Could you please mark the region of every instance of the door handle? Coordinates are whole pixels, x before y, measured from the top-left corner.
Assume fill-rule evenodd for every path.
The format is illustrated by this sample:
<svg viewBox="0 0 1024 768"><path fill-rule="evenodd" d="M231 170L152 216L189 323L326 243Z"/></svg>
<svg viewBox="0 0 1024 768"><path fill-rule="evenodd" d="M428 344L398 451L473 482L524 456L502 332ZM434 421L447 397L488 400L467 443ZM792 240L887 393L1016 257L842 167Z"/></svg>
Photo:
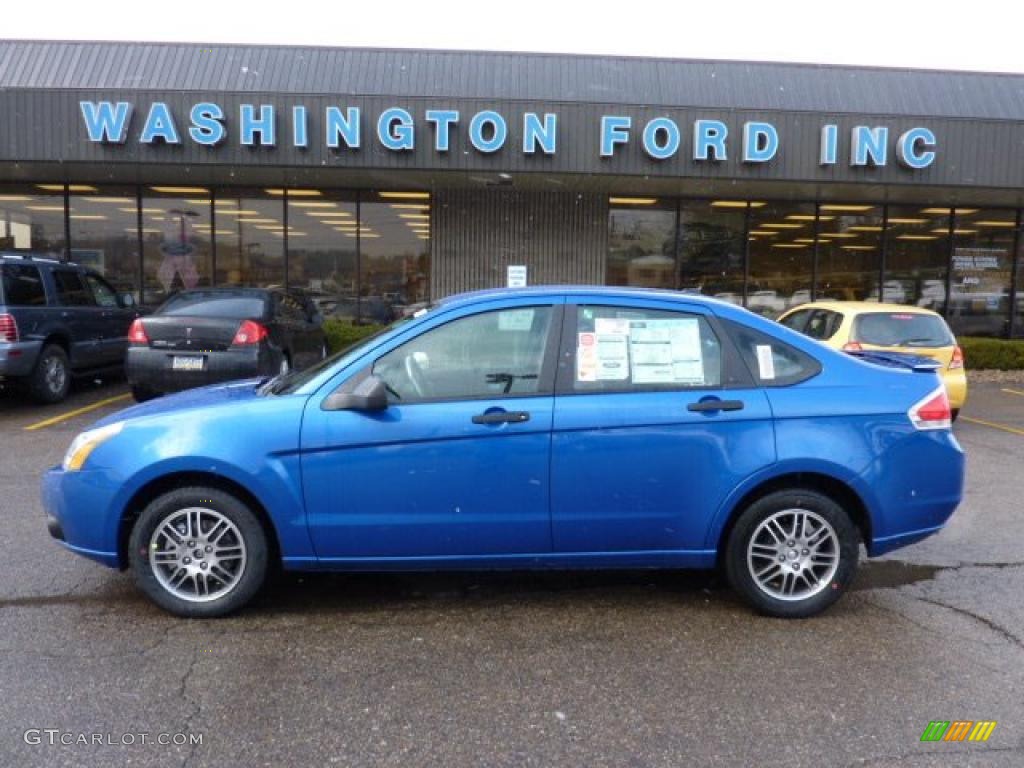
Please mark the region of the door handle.
<svg viewBox="0 0 1024 768"><path fill-rule="evenodd" d="M744 405L743 401L735 400L728 400L711 399L699 401L695 403L691 403L687 406L687 410L693 412L736 411L744 409Z"/></svg>
<svg viewBox="0 0 1024 768"><path fill-rule="evenodd" d="M506 423L522 423L530 420L530 413L522 411L489 411L475 415L471 419L474 424L481 424L488 425Z"/></svg>

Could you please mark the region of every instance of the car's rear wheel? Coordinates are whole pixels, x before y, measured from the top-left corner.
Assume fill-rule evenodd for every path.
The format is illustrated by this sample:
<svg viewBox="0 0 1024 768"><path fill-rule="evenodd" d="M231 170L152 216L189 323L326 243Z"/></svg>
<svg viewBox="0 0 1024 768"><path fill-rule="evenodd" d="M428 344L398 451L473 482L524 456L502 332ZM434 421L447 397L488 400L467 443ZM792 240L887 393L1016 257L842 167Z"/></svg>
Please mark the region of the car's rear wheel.
<svg viewBox="0 0 1024 768"><path fill-rule="evenodd" d="M71 380L70 366L67 354L61 346L54 344L49 344L44 347L40 353L35 366L27 381L28 391L31 397L38 402L48 404L60 402L65 399L70 388Z"/></svg>
<svg viewBox="0 0 1024 768"><path fill-rule="evenodd" d="M202 487L186 487L163 494L148 504L133 527L129 541L130 560L138 586L152 600L167 611L183 617L219 617L234 612L250 601L260 589L266 576L268 551L266 536L259 520L249 508L235 497L218 489Z"/></svg>
<svg viewBox="0 0 1024 768"><path fill-rule="evenodd" d="M729 580L735 590L759 612L773 616L789 618L804 618L820 613L839 599L852 581L856 572L859 554L859 533L848 513L836 501L817 491L793 489L773 492L755 501L741 513L730 535L725 555L725 564Z"/></svg>

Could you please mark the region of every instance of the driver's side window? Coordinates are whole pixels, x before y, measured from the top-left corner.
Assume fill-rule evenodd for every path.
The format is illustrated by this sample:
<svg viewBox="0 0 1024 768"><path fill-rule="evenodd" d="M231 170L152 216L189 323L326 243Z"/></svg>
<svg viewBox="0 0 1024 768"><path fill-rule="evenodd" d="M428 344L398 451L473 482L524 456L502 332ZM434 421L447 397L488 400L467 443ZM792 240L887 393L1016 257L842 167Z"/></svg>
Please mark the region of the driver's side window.
<svg viewBox="0 0 1024 768"><path fill-rule="evenodd" d="M428 331L386 354L375 362L372 373L385 381L392 403L406 403L430 400L494 398L530 395L540 392L543 363L551 325L552 307L536 306L492 311L460 318Z"/></svg>

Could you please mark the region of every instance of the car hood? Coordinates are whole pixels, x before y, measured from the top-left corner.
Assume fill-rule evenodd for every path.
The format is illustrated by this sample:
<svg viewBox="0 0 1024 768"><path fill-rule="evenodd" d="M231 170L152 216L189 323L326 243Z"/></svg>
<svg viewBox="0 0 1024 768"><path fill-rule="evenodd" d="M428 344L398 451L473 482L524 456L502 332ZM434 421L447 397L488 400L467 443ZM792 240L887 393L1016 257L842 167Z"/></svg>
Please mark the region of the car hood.
<svg viewBox="0 0 1024 768"><path fill-rule="evenodd" d="M256 391L261 379L248 379L187 390L153 399L110 414L94 424L93 428L116 422L161 415L217 405L230 401L239 402L260 397Z"/></svg>

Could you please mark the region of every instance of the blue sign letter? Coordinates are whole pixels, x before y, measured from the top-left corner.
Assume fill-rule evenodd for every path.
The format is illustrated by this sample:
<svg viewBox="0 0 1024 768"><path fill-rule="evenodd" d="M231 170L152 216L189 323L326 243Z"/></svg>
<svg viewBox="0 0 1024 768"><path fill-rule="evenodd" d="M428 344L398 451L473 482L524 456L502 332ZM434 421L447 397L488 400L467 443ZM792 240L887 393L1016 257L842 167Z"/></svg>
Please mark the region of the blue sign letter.
<svg viewBox="0 0 1024 768"><path fill-rule="evenodd" d="M545 113L543 117L543 124L536 113L528 112L524 114L523 137L523 152L527 154L534 154L538 145L544 154L550 155L556 153L557 123L557 115L553 113Z"/></svg>
<svg viewBox="0 0 1024 768"><path fill-rule="evenodd" d="M346 116L342 115L340 108L329 105L326 109L326 127L327 147L334 149L340 148L340 141L343 140L349 149L360 149L360 108L350 107L346 109Z"/></svg>
<svg viewBox="0 0 1024 768"><path fill-rule="evenodd" d="M274 106L270 105L261 105L259 118L255 118L254 106L250 104L243 104L240 108L240 125L241 143L245 146L256 146L255 135L258 131L260 135L259 145L274 147L276 143Z"/></svg>
<svg viewBox="0 0 1024 768"><path fill-rule="evenodd" d="M162 138L167 144L180 144L180 137L172 116L166 103L156 102L152 104L139 139L140 143L152 144L156 138Z"/></svg>
<svg viewBox="0 0 1024 768"><path fill-rule="evenodd" d="M937 142L934 133L929 129L922 127L915 127L901 134L897 144L899 162L909 168L914 170L926 168L934 162L936 155L934 148Z"/></svg>
<svg viewBox="0 0 1024 768"><path fill-rule="evenodd" d="M307 111L305 106L293 106L292 111L293 137L293 146L297 148L308 148L308 128Z"/></svg>
<svg viewBox="0 0 1024 768"><path fill-rule="evenodd" d="M132 104L127 102L118 102L116 106L107 101L96 103L81 100L80 107L86 126L89 140L93 142L123 144L127 137L127 130L133 110Z"/></svg>
<svg viewBox="0 0 1024 768"><path fill-rule="evenodd" d="M838 126L833 124L827 124L822 127L821 132L820 154L819 161L821 165L834 165L837 161L838 139Z"/></svg>
<svg viewBox="0 0 1024 768"><path fill-rule="evenodd" d="M203 102L194 105L191 110L190 117L193 126L189 128L189 133L193 141L203 146L215 146L223 140L226 132L222 122L224 116L223 111L219 105L208 102Z"/></svg>
<svg viewBox="0 0 1024 768"><path fill-rule="evenodd" d="M679 129L674 121L664 116L650 120L646 125L642 135L642 142L643 148L648 155L654 159L659 160L667 159L676 153L679 147L681 138ZM659 134L664 134L665 140L662 144L658 142Z"/></svg>
<svg viewBox="0 0 1024 768"><path fill-rule="evenodd" d="M744 126L743 151L743 161L754 163L767 162L774 158L779 148L779 139L777 130L772 124L764 122L746 122Z"/></svg>
<svg viewBox="0 0 1024 768"><path fill-rule="evenodd" d="M887 161L888 128L881 126L873 128L866 126L856 126L852 129L851 148L851 166L885 166Z"/></svg>
<svg viewBox="0 0 1024 768"><path fill-rule="evenodd" d="M450 110L427 110L425 114L426 120L435 124L435 150L439 152L447 152L449 149L449 130L451 125L458 122L460 115L458 111Z"/></svg>
<svg viewBox="0 0 1024 768"><path fill-rule="evenodd" d="M694 160L708 160L711 153L716 161L723 161L727 159L726 146L725 142L728 135L728 128L723 122L715 120L696 120L694 124L694 149L693 156Z"/></svg>
<svg viewBox="0 0 1024 768"><path fill-rule="evenodd" d="M491 153L501 149L507 137L507 126L503 117L495 111L486 110L475 114L470 123L469 132L471 142L476 149L482 152ZM491 139L484 138L484 128L487 124L491 126Z"/></svg>
<svg viewBox="0 0 1024 768"><path fill-rule="evenodd" d="M627 143L629 138L628 131L631 126L631 118L627 116L601 116L601 157L613 157L615 145Z"/></svg>
<svg viewBox="0 0 1024 768"><path fill-rule="evenodd" d="M400 108L390 108L383 111L378 119L377 130L379 140L385 148L397 151L414 149L414 126L412 117L408 111Z"/></svg>

